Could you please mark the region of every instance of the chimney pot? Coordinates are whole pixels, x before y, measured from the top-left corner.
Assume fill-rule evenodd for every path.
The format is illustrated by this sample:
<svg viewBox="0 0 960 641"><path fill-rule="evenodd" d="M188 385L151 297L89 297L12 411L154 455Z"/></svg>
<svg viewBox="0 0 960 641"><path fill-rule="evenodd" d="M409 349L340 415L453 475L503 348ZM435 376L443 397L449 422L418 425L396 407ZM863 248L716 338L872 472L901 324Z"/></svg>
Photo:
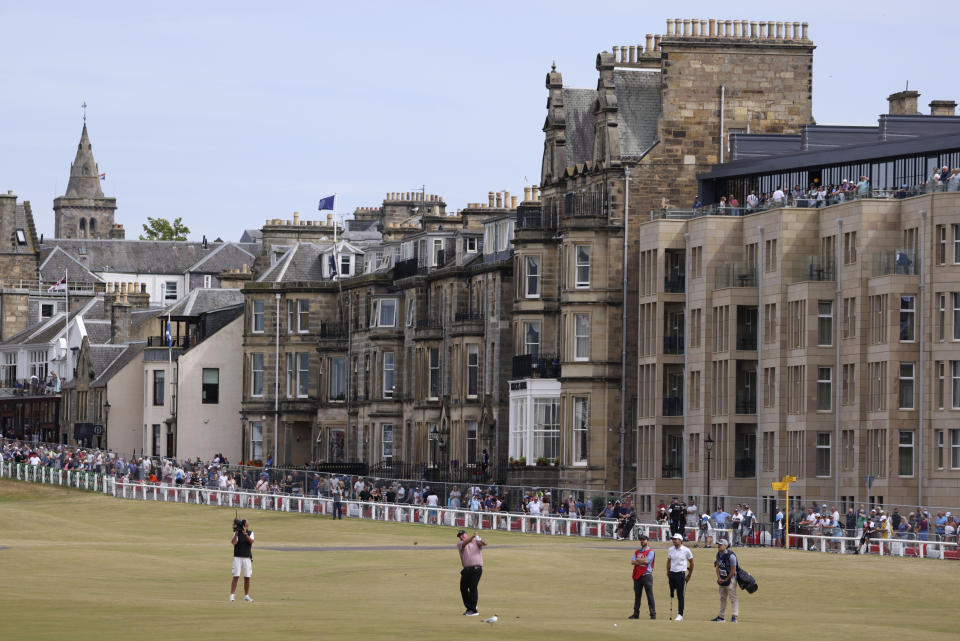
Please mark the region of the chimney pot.
<svg viewBox="0 0 960 641"><path fill-rule="evenodd" d="M511 196L511 203L510 208L512 209L516 209L518 204L518 200L517 196Z"/></svg>
<svg viewBox="0 0 960 641"><path fill-rule="evenodd" d="M650 53L653 49L653 35L651 34L646 34L645 38L646 40L646 51Z"/></svg>
<svg viewBox="0 0 960 641"><path fill-rule="evenodd" d="M667 36L674 35L674 19L667 18L666 23L666 30L667 28L666 34Z"/></svg>
<svg viewBox="0 0 960 641"><path fill-rule="evenodd" d="M802 22L801 24L802 32L801 36L803 40L808 40L808 23L806 22Z"/></svg>
<svg viewBox="0 0 960 641"><path fill-rule="evenodd" d="M716 37L716 19L708 19L709 29L709 37Z"/></svg>
<svg viewBox="0 0 960 641"><path fill-rule="evenodd" d="M295 225L299 225L299 212L295 211L293 215L293 224Z"/></svg>
<svg viewBox="0 0 960 641"><path fill-rule="evenodd" d="M661 35L655 35L654 38L654 50L660 50Z"/></svg>

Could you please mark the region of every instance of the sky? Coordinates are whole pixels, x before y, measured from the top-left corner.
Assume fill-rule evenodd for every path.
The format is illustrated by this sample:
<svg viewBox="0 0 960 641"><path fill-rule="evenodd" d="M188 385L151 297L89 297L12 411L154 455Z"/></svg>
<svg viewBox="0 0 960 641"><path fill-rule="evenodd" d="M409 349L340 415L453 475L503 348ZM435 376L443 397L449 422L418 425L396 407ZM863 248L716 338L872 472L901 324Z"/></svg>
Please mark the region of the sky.
<svg viewBox="0 0 960 641"><path fill-rule="evenodd" d="M53 235L52 199L64 193L82 126L82 103L86 102L89 131L105 194L117 198L117 219L135 239L147 217L182 218L194 238L238 240L244 228L258 228L269 218L318 217L317 200L337 192L339 213L379 204L387 192L425 191L443 196L450 211L484 200L489 190L516 193L539 180L546 103L545 76L554 60L567 86L596 87L595 55L614 46L643 43L646 33L664 33L666 17L807 21L814 44L814 117L819 124L873 124L887 109L886 95L909 87L920 92L920 112L927 113L930 99L960 99L960 89L943 48L954 43L957 23L943 7L922 9L884 0L868 4L736 2L736 11L698 0L686 0L681 11L666 14L666 3L632 2L372 2L218 2L48 2L0 2L0 67L4 91L0 95L0 188L31 202L39 234Z"/></svg>

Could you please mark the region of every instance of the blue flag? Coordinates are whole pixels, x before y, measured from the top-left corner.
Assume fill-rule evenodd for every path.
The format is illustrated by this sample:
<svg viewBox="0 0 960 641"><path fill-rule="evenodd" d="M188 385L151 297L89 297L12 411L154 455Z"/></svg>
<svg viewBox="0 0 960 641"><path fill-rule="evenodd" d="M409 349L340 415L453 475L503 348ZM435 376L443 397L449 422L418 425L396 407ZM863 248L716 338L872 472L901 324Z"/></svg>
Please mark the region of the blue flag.
<svg viewBox="0 0 960 641"><path fill-rule="evenodd" d="M322 198L319 202L319 211L330 210L334 210L335 199L335 195Z"/></svg>
<svg viewBox="0 0 960 641"><path fill-rule="evenodd" d="M168 347L172 347L172 338L170 322L168 321L166 325L166 329L165 336L168 346Z"/></svg>
<svg viewBox="0 0 960 641"><path fill-rule="evenodd" d="M337 269L336 260L333 254L329 256L330 276L331 278L335 278L337 275Z"/></svg>

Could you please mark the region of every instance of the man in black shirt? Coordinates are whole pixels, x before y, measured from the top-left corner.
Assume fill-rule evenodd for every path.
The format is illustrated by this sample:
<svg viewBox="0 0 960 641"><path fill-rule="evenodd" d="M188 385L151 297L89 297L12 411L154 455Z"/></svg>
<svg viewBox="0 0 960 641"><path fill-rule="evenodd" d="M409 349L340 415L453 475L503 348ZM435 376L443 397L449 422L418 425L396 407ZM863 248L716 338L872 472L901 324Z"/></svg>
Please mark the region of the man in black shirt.
<svg viewBox="0 0 960 641"><path fill-rule="evenodd" d="M249 594L250 584L250 579L252 575L252 547L254 540L254 534L249 528L247 520L234 519L234 535L231 542L234 547L232 580L230 598L231 602L235 601L235 592L241 572L244 577L244 601L253 602Z"/></svg>
<svg viewBox="0 0 960 641"><path fill-rule="evenodd" d="M678 533L682 535L683 533L683 522L685 509L684 505L680 503L678 499L674 497L669 507L669 512L670 530L671 536Z"/></svg>

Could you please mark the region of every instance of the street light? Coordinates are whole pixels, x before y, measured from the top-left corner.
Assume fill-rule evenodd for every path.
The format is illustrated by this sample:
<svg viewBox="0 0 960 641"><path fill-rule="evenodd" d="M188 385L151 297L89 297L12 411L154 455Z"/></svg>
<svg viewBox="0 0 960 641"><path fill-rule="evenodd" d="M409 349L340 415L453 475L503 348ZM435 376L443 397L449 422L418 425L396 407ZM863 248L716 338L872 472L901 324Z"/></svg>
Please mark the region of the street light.
<svg viewBox="0 0 960 641"><path fill-rule="evenodd" d="M104 426L102 439L104 447L108 442L107 435L109 423L109 414L111 406L108 400L105 400L103 407L104 411Z"/></svg>
<svg viewBox="0 0 960 641"><path fill-rule="evenodd" d="M711 471L711 453L715 442L711 435L708 434L706 440L705 438L704 443L706 454L706 489L707 507L709 512L710 506L710 493Z"/></svg>

